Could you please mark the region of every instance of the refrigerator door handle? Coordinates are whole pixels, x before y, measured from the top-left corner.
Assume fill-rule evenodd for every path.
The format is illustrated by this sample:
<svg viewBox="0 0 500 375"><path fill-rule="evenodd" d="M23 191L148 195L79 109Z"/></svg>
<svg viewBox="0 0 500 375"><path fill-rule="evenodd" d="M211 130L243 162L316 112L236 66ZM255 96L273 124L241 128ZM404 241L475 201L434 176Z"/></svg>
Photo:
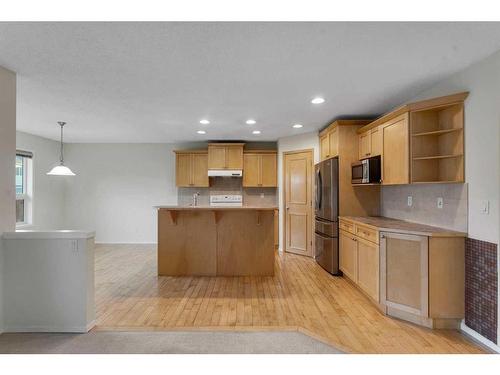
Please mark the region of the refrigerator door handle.
<svg viewBox="0 0 500 375"><path fill-rule="evenodd" d="M319 211L321 209L322 201L322 194L323 186L321 172L319 169L318 173L318 177L317 192L317 203L318 201L317 207Z"/></svg>

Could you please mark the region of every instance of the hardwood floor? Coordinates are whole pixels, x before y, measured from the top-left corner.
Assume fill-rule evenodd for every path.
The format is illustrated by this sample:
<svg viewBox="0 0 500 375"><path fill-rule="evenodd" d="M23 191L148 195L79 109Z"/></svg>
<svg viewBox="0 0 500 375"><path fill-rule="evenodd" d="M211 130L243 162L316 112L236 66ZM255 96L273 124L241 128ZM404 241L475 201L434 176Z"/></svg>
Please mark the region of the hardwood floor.
<svg viewBox="0 0 500 375"><path fill-rule="evenodd" d="M329 343L343 351L361 353L484 353L484 350L457 331L431 330L384 316L357 289L344 279L329 275L310 258L289 254L276 256L274 277L157 277L156 272L156 247L139 245L97 245L96 250L96 288L97 330L217 329L232 330L298 330Z"/></svg>

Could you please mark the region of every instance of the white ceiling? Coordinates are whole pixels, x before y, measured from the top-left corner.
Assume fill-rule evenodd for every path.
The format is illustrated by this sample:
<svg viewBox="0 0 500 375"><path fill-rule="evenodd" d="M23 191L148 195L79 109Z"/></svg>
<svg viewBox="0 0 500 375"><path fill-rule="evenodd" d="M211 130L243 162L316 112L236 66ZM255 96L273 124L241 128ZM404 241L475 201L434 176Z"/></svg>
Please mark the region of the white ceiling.
<svg viewBox="0 0 500 375"><path fill-rule="evenodd" d="M54 139L60 135L56 121L66 121L65 139L70 142L173 142L212 139L275 140L280 137L320 129L335 118L379 114L413 97L436 82L500 49L500 23L0 23L0 65L18 72L18 130ZM309 102L316 95L325 96L326 103L315 106ZM212 122L207 127L199 124L201 118L207 118ZM258 123L251 126L244 123L250 117ZM304 124L302 129L291 129L294 123ZM255 129L263 131L259 137L250 133ZM195 134L198 129L206 129L207 135Z"/></svg>

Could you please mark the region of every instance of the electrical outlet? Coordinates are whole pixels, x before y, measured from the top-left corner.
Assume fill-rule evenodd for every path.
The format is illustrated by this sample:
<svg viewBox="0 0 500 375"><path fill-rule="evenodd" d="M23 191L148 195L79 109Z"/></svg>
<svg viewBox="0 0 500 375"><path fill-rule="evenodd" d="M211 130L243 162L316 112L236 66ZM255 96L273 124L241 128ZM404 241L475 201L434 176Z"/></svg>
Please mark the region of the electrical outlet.
<svg viewBox="0 0 500 375"><path fill-rule="evenodd" d="M438 209L442 209L443 207L443 199L442 197L438 197L437 200L437 207Z"/></svg>
<svg viewBox="0 0 500 375"><path fill-rule="evenodd" d="M489 214L489 201L487 200L482 200L480 203L480 213L483 214Z"/></svg>
<svg viewBox="0 0 500 375"><path fill-rule="evenodd" d="M265 194L264 193L260 193L260 198L264 198L265 196Z"/></svg>
<svg viewBox="0 0 500 375"><path fill-rule="evenodd" d="M408 196L407 199L407 206L410 207L412 206L413 202L412 196Z"/></svg>

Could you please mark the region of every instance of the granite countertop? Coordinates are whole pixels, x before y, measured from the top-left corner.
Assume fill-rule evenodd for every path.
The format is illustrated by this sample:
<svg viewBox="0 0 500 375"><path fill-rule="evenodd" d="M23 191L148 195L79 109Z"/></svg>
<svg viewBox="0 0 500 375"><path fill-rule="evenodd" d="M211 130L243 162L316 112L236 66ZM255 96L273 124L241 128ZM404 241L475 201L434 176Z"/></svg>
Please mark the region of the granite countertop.
<svg viewBox="0 0 500 375"><path fill-rule="evenodd" d="M257 210L261 211L274 210L278 210L278 206L252 206L248 205L240 206L213 206L205 205L193 206L171 205L158 205L153 207L157 209L178 210Z"/></svg>
<svg viewBox="0 0 500 375"><path fill-rule="evenodd" d="M371 217L341 216L340 219L359 223L380 231L395 232L399 233L412 234L436 237L465 237L468 235L463 232L459 232L444 228L437 227L390 218L382 217Z"/></svg>

